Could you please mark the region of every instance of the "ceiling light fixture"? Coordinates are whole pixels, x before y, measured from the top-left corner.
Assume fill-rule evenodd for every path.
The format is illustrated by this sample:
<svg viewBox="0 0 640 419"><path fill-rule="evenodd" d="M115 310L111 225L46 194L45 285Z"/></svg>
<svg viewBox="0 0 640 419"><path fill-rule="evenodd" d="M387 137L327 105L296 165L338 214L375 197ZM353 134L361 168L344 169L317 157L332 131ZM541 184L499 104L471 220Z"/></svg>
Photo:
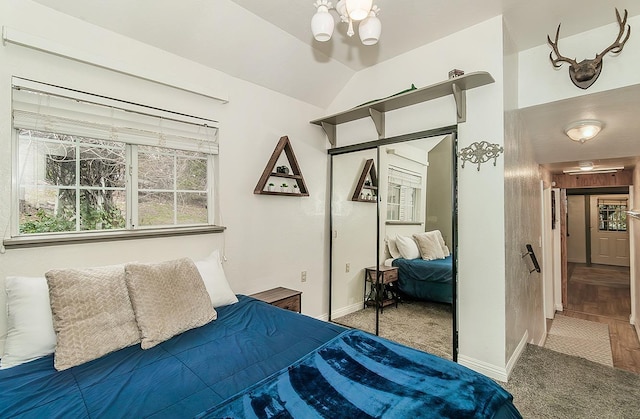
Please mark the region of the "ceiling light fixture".
<svg viewBox="0 0 640 419"><path fill-rule="evenodd" d="M589 161L582 161L584 162L579 162L579 169L582 171L592 171L594 168L593 162Z"/></svg>
<svg viewBox="0 0 640 419"><path fill-rule="evenodd" d="M621 170L624 170L624 166L619 166L615 167L610 167L592 168L592 170L585 171L585 170L581 168L577 170L576 169L564 170L563 169L563 173L571 175L577 175L596 174L615 173Z"/></svg>
<svg viewBox="0 0 640 419"><path fill-rule="evenodd" d="M572 123L565 128L565 133L571 140L582 143L582 144L589 140L593 139L600 132L603 127L602 122L597 120L581 120Z"/></svg>
<svg viewBox="0 0 640 419"><path fill-rule="evenodd" d="M381 23L377 16L380 10L376 5L373 5L373 0L339 0L334 8L329 0L318 0L312 5L318 10L312 18L311 23L312 32L315 39L320 42L325 42L331 39L335 25L334 17L328 12L333 8L337 13L341 22L348 24L347 36L354 36L353 22L360 22L358 31L361 41L364 45L373 45L377 43L381 34Z"/></svg>

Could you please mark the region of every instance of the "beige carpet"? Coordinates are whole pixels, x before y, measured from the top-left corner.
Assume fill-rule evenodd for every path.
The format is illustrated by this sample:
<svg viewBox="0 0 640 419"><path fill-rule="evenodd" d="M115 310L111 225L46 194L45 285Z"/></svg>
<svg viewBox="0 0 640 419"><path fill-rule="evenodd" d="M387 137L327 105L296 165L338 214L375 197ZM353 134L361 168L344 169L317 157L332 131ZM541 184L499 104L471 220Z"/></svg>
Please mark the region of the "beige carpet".
<svg viewBox="0 0 640 419"><path fill-rule="evenodd" d="M436 303L416 301L408 301L399 304L397 308L393 306L385 307L380 315L379 332L380 336L429 353L448 359L452 359L452 318L451 305ZM333 322L350 327L359 329L371 333L375 333L375 310L370 307L333 320Z"/></svg>
<svg viewBox="0 0 640 419"><path fill-rule="evenodd" d="M613 367L612 353L611 348L608 325L604 324L560 315L557 315L553 321L546 340L544 347L559 352L566 354L580 357L595 362Z"/></svg>

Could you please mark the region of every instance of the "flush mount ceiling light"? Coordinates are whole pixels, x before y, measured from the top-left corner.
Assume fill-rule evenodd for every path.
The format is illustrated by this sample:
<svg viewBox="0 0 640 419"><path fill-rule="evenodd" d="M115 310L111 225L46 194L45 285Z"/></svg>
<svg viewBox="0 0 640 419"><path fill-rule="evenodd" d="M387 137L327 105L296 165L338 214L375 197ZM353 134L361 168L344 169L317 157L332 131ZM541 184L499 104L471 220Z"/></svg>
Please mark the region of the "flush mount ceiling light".
<svg viewBox="0 0 640 419"><path fill-rule="evenodd" d="M578 170L574 169L564 170L563 173L571 175L599 174L614 173L619 171L624 170L624 166L606 167L598 167L596 168L591 165L591 169L584 169L580 165Z"/></svg>
<svg viewBox="0 0 640 419"><path fill-rule="evenodd" d="M594 167L593 162L589 161L582 161L584 162L579 162L579 170L584 171L590 171L594 169Z"/></svg>
<svg viewBox="0 0 640 419"><path fill-rule="evenodd" d="M584 143L589 140L593 139L601 130L603 126L602 122L595 120L581 120L572 123L565 128L565 132L568 137L572 140L577 142Z"/></svg>
<svg viewBox="0 0 640 419"><path fill-rule="evenodd" d="M381 23L377 16L380 10L377 6L373 5L373 0L339 0L334 8L329 0L318 0L313 4L317 11L312 18L311 23L312 32L316 40L320 42L325 42L331 39L335 25L334 17L328 12L332 9L336 11L341 22L348 24L347 36L354 36L353 22L360 22L358 30L361 41L364 45L373 45L377 43L380 37L381 31Z"/></svg>

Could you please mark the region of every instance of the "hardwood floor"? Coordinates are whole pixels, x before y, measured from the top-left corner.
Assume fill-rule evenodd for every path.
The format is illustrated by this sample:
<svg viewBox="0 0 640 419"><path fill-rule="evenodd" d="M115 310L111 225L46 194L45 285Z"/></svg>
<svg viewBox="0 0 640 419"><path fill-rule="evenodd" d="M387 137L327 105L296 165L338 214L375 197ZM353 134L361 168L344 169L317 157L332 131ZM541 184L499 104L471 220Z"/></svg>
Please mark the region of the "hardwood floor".
<svg viewBox="0 0 640 419"><path fill-rule="evenodd" d="M629 268L604 265L593 265L589 267L583 264L568 263L568 285L567 306L562 314L571 317L608 324L612 350L614 367L634 372L640 374L640 343L633 327L629 322L631 307L629 276Z"/></svg>

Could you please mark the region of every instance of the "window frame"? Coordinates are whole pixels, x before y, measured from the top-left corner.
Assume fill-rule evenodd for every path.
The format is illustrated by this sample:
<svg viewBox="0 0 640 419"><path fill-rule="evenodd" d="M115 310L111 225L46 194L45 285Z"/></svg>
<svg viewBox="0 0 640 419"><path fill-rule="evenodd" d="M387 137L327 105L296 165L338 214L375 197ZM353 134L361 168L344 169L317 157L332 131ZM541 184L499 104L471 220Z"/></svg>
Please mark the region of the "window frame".
<svg viewBox="0 0 640 419"><path fill-rule="evenodd" d="M12 196L11 235L12 239L22 237L32 237L61 236L67 234L80 235L89 233L98 234L111 231L130 232L141 230L164 230L168 229L210 226L215 226L214 220L215 214L214 176L215 168L215 154L203 153L206 157L207 167L206 187L205 191L207 195L207 223L173 224L146 226L140 225L138 207L138 187L137 178L138 174L137 153L138 145L126 142L126 138L115 140L123 145L125 150L125 187L124 191L127 198L126 207L125 227L117 229L95 230L82 230L77 227L81 223L79 218L76 222L76 230L72 231L39 233L20 233L19 193L20 185L20 179L19 172L21 168L19 154L20 149L19 128L12 128L12 156L14 161L12 173ZM77 183L73 188L62 188L79 191L85 188ZM77 142L73 145L76 150L82 146L82 142ZM168 150L181 151L179 148L167 148Z"/></svg>
<svg viewBox="0 0 640 419"><path fill-rule="evenodd" d="M93 105L110 107L145 117L173 123L183 123L197 127L200 123L206 130L214 130L212 146L204 145L203 149L193 149L193 142L183 148L173 139L166 144L147 144L174 150L197 151L205 155L207 167L206 192L207 198L206 223L179 224L147 226L134 225L131 220L137 220L137 182L131 182L131 174L139 168L132 161L132 149L141 144L134 136L128 142L126 133L122 133L114 140L124 144L125 148L126 173L125 192L127 196L125 228L101 230L85 230L62 232L34 233L20 234L20 176L19 131L24 127L11 124L11 196L10 215L1 246L6 248L23 246L28 247L115 240L217 233L223 232L226 228L216 224L219 205L217 193L218 149L218 125L217 121L197 117L138 104L105 97L95 96L90 93L68 90L79 95L70 99L82 102L89 98L105 99L103 102L86 102ZM12 90L23 88L28 89L46 87L38 91L46 95L56 96L69 89L13 77ZM39 131L63 133L54 129ZM92 135L75 135L91 139ZM15 108L12 102L11 110L12 116ZM10 232L10 237L6 237L6 232ZM74 187L81 188L81 184ZM198 189L198 193L205 192Z"/></svg>
<svg viewBox="0 0 640 419"><path fill-rule="evenodd" d="M420 180L419 184L421 185L423 181L423 178L421 174L404 168L393 165L389 165L389 169L387 175L387 200L386 205L387 209L385 219L385 224L408 225L420 225L424 223L419 219L421 214L420 200L421 198L422 187L409 186L390 182L391 174L392 170L401 174L418 178ZM389 219L389 201L391 185L396 185L399 189L399 201L397 205L398 213L398 219ZM412 215L410 220L405 220L401 219L402 207L402 196L407 194L407 189L411 189L415 195L412 206L410 206ZM405 204L405 210L409 207Z"/></svg>

